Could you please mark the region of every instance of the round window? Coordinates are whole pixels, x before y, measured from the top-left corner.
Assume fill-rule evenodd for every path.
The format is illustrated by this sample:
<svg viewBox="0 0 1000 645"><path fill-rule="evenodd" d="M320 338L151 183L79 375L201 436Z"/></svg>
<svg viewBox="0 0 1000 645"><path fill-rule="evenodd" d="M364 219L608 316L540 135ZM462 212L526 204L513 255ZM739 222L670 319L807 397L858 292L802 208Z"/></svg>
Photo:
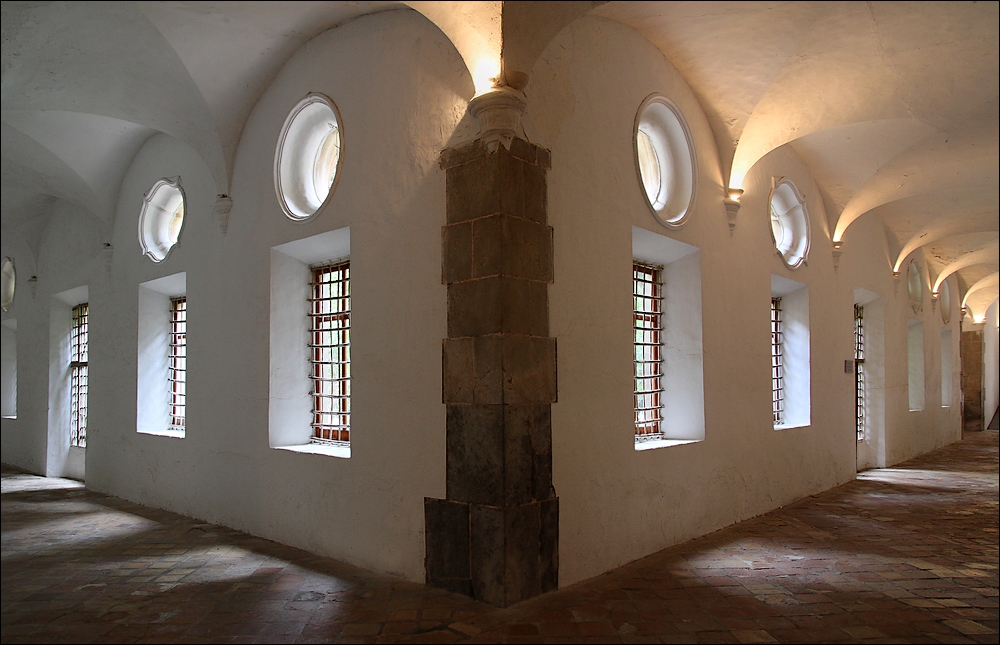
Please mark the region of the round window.
<svg viewBox="0 0 1000 645"><path fill-rule="evenodd" d="M163 262L178 241L185 214L185 195L180 186L180 177L170 179L164 178L155 182L144 197L138 223L138 238L144 255L148 256L153 262Z"/></svg>
<svg viewBox="0 0 1000 645"><path fill-rule="evenodd" d="M941 312L942 321L946 324L950 323L952 311L952 302L949 283L945 281L941 283L939 290L939 301Z"/></svg>
<svg viewBox="0 0 1000 645"><path fill-rule="evenodd" d="M327 97L319 94L310 94L296 105L286 119L279 137L275 157L274 174L275 188L280 203L286 215L293 220L304 220L316 214L332 192L338 176L342 146L342 132L339 115L335 106Z"/></svg>
<svg viewBox="0 0 1000 645"><path fill-rule="evenodd" d="M783 178L776 181L772 190L769 201L770 225L774 245L786 266L793 269L805 264L810 248L810 225L804 197L791 180Z"/></svg>
<svg viewBox="0 0 1000 645"><path fill-rule="evenodd" d="M920 269L915 260L911 260L908 266L907 273L907 287L910 303L914 312L919 312L922 310L923 284L920 273Z"/></svg>
<svg viewBox="0 0 1000 645"><path fill-rule="evenodd" d="M665 226L677 227L683 224L693 207L697 184L697 162L689 130L678 108L666 98L658 95L652 95L644 100L637 113L634 130L634 142L637 172L647 202L656 218Z"/></svg>
<svg viewBox="0 0 1000 645"><path fill-rule="evenodd" d="M16 273L13 259L9 257L5 257L2 261L2 277L0 277L0 305L4 312L8 311L13 302L16 283Z"/></svg>

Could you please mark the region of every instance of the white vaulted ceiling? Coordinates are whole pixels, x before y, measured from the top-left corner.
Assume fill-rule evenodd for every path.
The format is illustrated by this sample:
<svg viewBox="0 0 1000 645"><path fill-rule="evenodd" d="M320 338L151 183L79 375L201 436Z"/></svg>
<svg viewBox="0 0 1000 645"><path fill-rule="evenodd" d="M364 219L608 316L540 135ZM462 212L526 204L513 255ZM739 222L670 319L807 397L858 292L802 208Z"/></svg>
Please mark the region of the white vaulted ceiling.
<svg viewBox="0 0 1000 645"><path fill-rule="evenodd" d="M245 122L259 97L293 52L322 31L367 13L408 7L425 15L453 42L474 75L475 56L497 50L501 24L503 57L510 71L531 73L529 67L561 26L584 12L630 25L661 49L693 89L712 125L727 185L737 189L752 166L770 152L787 145L806 163L823 194L833 240L850 246L853 221L878 217L886 228L894 255L888 268L899 268L910 253L923 251L932 283L942 273L958 275L962 295L976 284L983 285L968 301L979 312L997 297L1000 122L997 2L579 2L573 3L473 2L3 2L2 7L2 219L4 234L14 233L35 249L48 217L61 202L73 203L109 237L122 178L136 151L151 135L162 132L187 143L203 158L220 194L228 194L235 153Z"/></svg>

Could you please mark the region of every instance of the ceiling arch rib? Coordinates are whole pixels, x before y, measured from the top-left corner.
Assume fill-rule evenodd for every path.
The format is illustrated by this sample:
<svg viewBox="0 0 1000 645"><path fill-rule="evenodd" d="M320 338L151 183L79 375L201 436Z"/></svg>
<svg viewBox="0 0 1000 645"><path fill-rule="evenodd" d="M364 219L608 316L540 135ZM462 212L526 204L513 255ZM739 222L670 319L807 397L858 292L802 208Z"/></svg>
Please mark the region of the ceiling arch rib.
<svg viewBox="0 0 1000 645"><path fill-rule="evenodd" d="M982 278L969 287L962 299L962 307L967 308L975 322L983 322L987 308L997 300L998 289L1000 289L1000 271L996 271Z"/></svg>
<svg viewBox="0 0 1000 645"><path fill-rule="evenodd" d="M137 3L139 9L180 61L204 102L216 130L228 183L245 123L258 100L284 64L307 42L324 31L364 15L403 8L405 3L393 1L340 2L328 1L248 2L213 2L197 1ZM209 164L214 175L218 168Z"/></svg>
<svg viewBox="0 0 1000 645"><path fill-rule="evenodd" d="M933 293L938 293L941 283L951 275L964 268L981 264L995 263L1000 256L1000 242L994 241L974 251L968 253L962 256L948 264L943 268L936 278L932 289Z"/></svg>
<svg viewBox="0 0 1000 645"><path fill-rule="evenodd" d="M998 230L997 219L999 214L997 210L985 211L976 209L974 205L966 210L958 208L942 214L938 217L928 222L922 227L911 235L902 245L893 265L893 271L899 271L907 258L918 249L958 235L971 234L996 235Z"/></svg>
<svg viewBox="0 0 1000 645"><path fill-rule="evenodd" d="M32 5L5 3L4 23L10 18L18 22L17 29L5 30L2 107L4 111L44 111L51 110L98 115L140 125L167 134L187 143L203 157L221 193L227 193L229 177L219 135L206 101L173 48L134 3L48 3Z"/></svg>
<svg viewBox="0 0 1000 645"><path fill-rule="evenodd" d="M106 223L99 214L103 211L103 201L89 184L70 166L55 154L29 136L6 123L1 123L2 140L0 150L3 160L1 180L4 187L4 220L13 223L19 216L18 212L8 206L8 202L13 206L10 190L36 195L46 195L78 205L86 215L103 227ZM34 213L21 213L22 217L29 217Z"/></svg>
<svg viewBox="0 0 1000 645"><path fill-rule="evenodd" d="M880 169L853 194L841 212L834 230L834 241L842 241L850 225L863 215L889 203L915 196L951 190L964 190L970 193L992 188L994 192L1000 172L998 131L995 125L986 131L967 133L963 136L939 135L922 140L912 148L905 150Z"/></svg>
<svg viewBox="0 0 1000 645"><path fill-rule="evenodd" d="M5 184L2 188L3 192L2 209L0 209L0 223L5 231L4 236L9 232L16 233L14 237L23 240L33 257L37 258L48 221L57 210L57 206L62 200L51 195L34 192L21 186L13 186ZM86 221L92 222L96 226L97 220L85 217Z"/></svg>
<svg viewBox="0 0 1000 645"><path fill-rule="evenodd" d="M983 41L996 41L996 6L930 5L921 7L921 20L912 20L913 9L904 3L839 3L840 11L826 12L823 18L810 25L800 47L754 106L735 150L729 187L740 188L747 171L769 152L804 135L855 122L890 119L911 119L945 133L995 121L998 58L983 60L979 47ZM947 88L947 98L939 93L926 88ZM992 80L984 82L992 69Z"/></svg>
<svg viewBox="0 0 1000 645"><path fill-rule="evenodd" d="M32 139L58 159L88 186L96 199L92 207L98 217L108 223L114 219L121 183L134 154L156 131L140 125L104 116L51 110L43 111L6 110L3 114L3 121Z"/></svg>
<svg viewBox="0 0 1000 645"><path fill-rule="evenodd" d="M444 2L410 1L405 4L423 15L438 27L453 44L463 59L472 76L477 94L488 90L501 71L503 1L496 0L476 2L448 1Z"/></svg>

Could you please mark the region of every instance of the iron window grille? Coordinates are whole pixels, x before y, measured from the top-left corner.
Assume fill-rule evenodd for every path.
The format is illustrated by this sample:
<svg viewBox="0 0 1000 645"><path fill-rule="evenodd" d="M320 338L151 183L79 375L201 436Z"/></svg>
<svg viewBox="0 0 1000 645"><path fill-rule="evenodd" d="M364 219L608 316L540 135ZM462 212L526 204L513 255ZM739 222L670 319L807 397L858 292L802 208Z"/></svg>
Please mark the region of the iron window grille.
<svg viewBox="0 0 1000 645"><path fill-rule="evenodd" d="M663 437L662 427L663 415L662 411L663 373L662 326L663 309L662 286L662 267L633 262L634 380L634 421L636 442Z"/></svg>
<svg viewBox="0 0 1000 645"><path fill-rule="evenodd" d="M169 351L169 367L168 380L170 395L170 430L184 432L186 423L186 361L187 357L186 346L187 309L185 296L170 298L170 328Z"/></svg>
<svg viewBox="0 0 1000 645"><path fill-rule="evenodd" d="M88 408L89 303L83 303L73 308L72 317L70 357L71 387L70 397L71 401L70 437L70 445L74 447L86 448L86 439Z"/></svg>
<svg viewBox="0 0 1000 645"><path fill-rule="evenodd" d="M349 260L312 267L310 307L310 353L313 411L311 442L342 445L350 442L351 385L350 332L350 269Z"/></svg>
<svg viewBox="0 0 1000 645"><path fill-rule="evenodd" d="M783 335L781 301L781 297L771 297L771 352L772 374L772 402L773 422L776 426L782 424L784 420L784 394Z"/></svg>
<svg viewBox="0 0 1000 645"><path fill-rule="evenodd" d="M866 383L865 364L865 345L864 310L862 306L856 304L854 308L854 329L855 351L854 361L855 365L856 396L855 400L856 406L856 425L857 441L863 441L865 434L865 415L866 411L865 390Z"/></svg>

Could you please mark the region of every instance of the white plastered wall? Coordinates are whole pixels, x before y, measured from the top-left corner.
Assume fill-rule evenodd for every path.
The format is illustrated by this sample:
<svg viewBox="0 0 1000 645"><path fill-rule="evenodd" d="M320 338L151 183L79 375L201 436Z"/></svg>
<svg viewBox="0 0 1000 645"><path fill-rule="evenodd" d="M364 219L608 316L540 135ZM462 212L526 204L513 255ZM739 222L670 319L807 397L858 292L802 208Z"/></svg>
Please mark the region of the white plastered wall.
<svg viewBox="0 0 1000 645"><path fill-rule="evenodd" d="M123 182L115 230L114 334L122 340L111 356L116 375L115 388L127 394L112 406L113 428L88 450L88 485L105 492L223 524L373 569L423 581L423 497L445 497L445 411L441 396L441 341L446 336L445 289L441 282L441 228L445 222L445 176L437 161L463 116L473 85L457 52L434 26L410 9L368 16L321 34L294 55L261 98L244 128L232 185L233 206L225 235L210 207L216 199L207 167L188 146L159 134L139 151ZM271 247L346 227L351 230L353 401L351 459L271 449L268 434ZM138 286L146 281L185 272L188 303L188 387L186 436L182 439L137 433L136 403ZM308 222L291 222L282 212L273 188L272 165L277 137L289 110L309 92L321 92L336 102L343 120L343 162L335 192L325 207ZM135 234L141 196L158 178L180 176L189 204L179 245L161 265L142 257Z"/></svg>
<svg viewBox="0 0 1000 645"><path fill-rule="evenodd" d="M524 126L528 139L552 150L552 169L548 175L549 221L555 232L555 282L550 288L551 332L558 342L559 398L553 406L553 481L560 500L560 585L570 584L681 541L729 525L850 480L857 469L853 375L844 371L844 361L853 358L854 285L864 286L896 311L909 303L895 298L882 226L858 222L862 236L849 237L840 269L834 269L827 214L818 190L805 165L788 146L763 158L748 174L735 230L731 235L723 205L723 182L710 125L691 91L659 50L629 27L589 16L575 21L552 42L533 71ZM700 249L703 310L705 421L705 441L640 452L632 449L631 324L629 302L632 225L669 236ZM681 109L690 127L699 162L699 190L693 214L682 228L670 231L657 223L644 201L633 161L632 126L639 103L652 92L661 92ZM808 285L810 424L774 432L771 413L769 308L772 274ZM772 248L767 207L772 178L788 177L805 193L812 228L812 250L806 266L790 271ZM951 429L934 426L940 415L918 429L907 415L905 398L886 414L889 435L925 432L932 437L902 444L892 457L897 460L957 439ZM886 371L905 385L906 363L887 351ZM887 336L896 319L886 322Z"/></svg>
<svg viewBox="0 0 1000 645"><path fill-rule="evenodd" d="M997 408L1000 397L1000 340L998 340L998 329L1000 329L1000 316L998 316L998 301L994 301L987 309L983 327L984 367L983 375L984 397L984 425L989 424Z"/></svg>

